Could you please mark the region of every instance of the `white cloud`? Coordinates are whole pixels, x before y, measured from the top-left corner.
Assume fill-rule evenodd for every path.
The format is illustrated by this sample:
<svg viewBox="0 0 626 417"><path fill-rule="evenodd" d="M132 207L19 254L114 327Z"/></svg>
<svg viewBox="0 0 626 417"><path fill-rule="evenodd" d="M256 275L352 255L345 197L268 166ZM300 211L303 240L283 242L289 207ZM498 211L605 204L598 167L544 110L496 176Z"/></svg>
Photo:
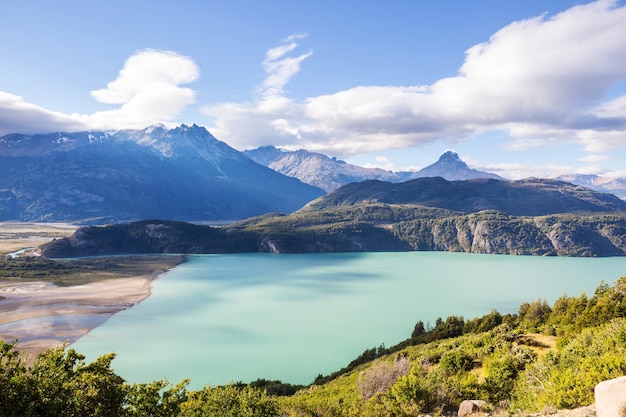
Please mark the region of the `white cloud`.
<svg viewBox="0 0 626 417"><path fill-rule="evenodd" d="M91 95L101 103L121 105L119 107L90 114L73 114L69 115L50 111L26 102L20 97L0 92L0 134L13 133L41 133L55 131L72 131L94 129L144 128L149 125L173 120L188 106L196 101L196 92L192 89L180 87L180 85L192 82L198 79L200 71L192 59L170 51L143 50L128 58L118 77L103 89L92 91Z"/></svg>
<svg viewBox="0 0 626 417"><path fill-rule="evenodd" d="M626 144L626 95L607 102L608 92L620 81L626 79L626 7L613 0L601 0L574 7L554 16L541 16L513 23L494 33L488 40L469 49L457 76L442 79L429 86L359 86L332 94L309 98L299 103L286 98L284 87L300 69L300 65L311 53L289 57L297 48L298 37L291 38L267 52L263 65L267 76L258 89L260 97L248 103L227 103L206 107L205 112L213 118L215 133L237 147L248 147L271 143L306 148L344 157L349 155L386 149L416 146L437 140L455 142L488 130L504 130L517 141L505 145L511 150L523 150L544 146L554 141L581 142L588 151L597 152ZM267 97L284 101L268 109ZM257 135L245 122L252 119Z"/></svg>
<svg viewBox="0 0 626 417"><path fill-rule="evenodd" d="M503 177L510 179L519 179L532 177L541 178L552 178L565 173L571 173L573 169L571 166L559 165L532 166L515 163L500 163L496 164L487 164L479 169L495 173Z"/></svg>
<svg viewBox="0 0 626 417"><path fill-rule="evenodd" d="M93 91L90 94L99 101L105 103L123 105L117 109L98 112L91 115L79 117L95 129L110 127L123 128L142 128L148 125L171 120L177 116L188 106L196 101L196 91L179 86L196 81L201 73L193 60L189 58L170 51L145 50L137 53L129 58L115 80L107 84L107 88Z"/></svg>
<svg viewBox="0 0 626 417"><path fill-rule="evenodd" d="M142 94L154 92L165 86L176 87L181 84L191 83L199 78L200 72L196 64L189 58L170 51L160 51L148 49L137 53L129 58L115 80L107 84L107 88L92 91L91 95L97 100L103 103L116 104L126 104ZM193 98L195 94L191 90L183 92L187 97Z"/></svg>
<svg viewBox="0 0 626 417"><path fill-rule="evenodd" d="M379 155L375 157L375 163L366 163L362 166L366 168L376 168L383 169L389 171L398 171L394 163L388 157Z"/></svg>
<svg viewBox="0 0 626 417"><path fill-rule="evenodd" d="M251 147L267 144L277 145L295 143L294 139L300 136L307 128L303 114L303 104L290 99L286 97L284 88L291 78L300 71L302 62L307 58L312 55L311 51L295 56L288 55L298 47L297 40L305 38L307 34L297 34L287 38L278 46L268 50L262 65L265 71L265 77L262 83L257 87L255 100L250 102L234 103L221 103L203 107L202 112L212 118L213 125L210 129L214 135L234 146L241 148Z"/></svg>
<svg viewBox="0 0 626 417"><path fill-rule="evenodd" d="M588 165L580 167L576 170L576 173L580 174L593 175L603 175L606 171L606 169L600 165L594 164L592 165Z"/></svg>
<svg viewBox="0 0 626 417"><path fill-rule="evenodd" d="M280 96L284 93L284 88L291 78L300 71L301 63L312 54L311 50L307 53L294 57L285 56L296 49L298 45L296 41L305 38L307 34L296 34L285 39L282 44L267 51L266 56L262 64L265 71L266 77L259 88L259 93L262 100L273 97Z"/></svg>
<svg viewBox="0 0 626 417"><path fill-rule="evenodd" d="M85 129L87 127L83 123L68 115L47 110L38 106L25 102L22 97L0 91L0 135L12 133L20 133L29 134L54 131L68 131Z"/></svg>
<svg viewBox="0 0 626 417"><path fill-rule="evenodd" d="M595 163L604 162L612 160L611 156L606 155L602 155L592 154L578 159L580 162L591 163Z"/></svg>

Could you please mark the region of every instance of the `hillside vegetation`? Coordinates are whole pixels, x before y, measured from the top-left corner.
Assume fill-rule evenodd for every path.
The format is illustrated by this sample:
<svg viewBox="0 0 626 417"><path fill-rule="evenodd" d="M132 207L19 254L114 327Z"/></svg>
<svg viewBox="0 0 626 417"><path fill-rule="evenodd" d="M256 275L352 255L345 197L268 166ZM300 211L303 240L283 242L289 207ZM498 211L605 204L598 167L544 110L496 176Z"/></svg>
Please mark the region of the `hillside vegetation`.
<svg viewBox="0 0 626 417"><path fill-rule="evenodd" d="M248 384L235 383L224 386L206 386L198 391L187 391L187 380L174 385L165 380L129 385L113 370L114 353L105 355L90 363L72 349L55 349L39 355L32 366L27 366L13 343L0 342L0 413L4 416L151 416L344 417L403 417L454 412L463 399L478 399L486 402L486 412L502 414L525 414L584 406L593 403L593 389L597 382L626 374L626 276L611 286L601 283L592 296L561 297L551 306L541 299L521 304L517 314L502 315L496 311L470 320L457 316L437 320L433 329L417 321L410 338L391 348L380 347L367 350L345 368L327 377L319 376L313 386L296 387L276 381L258 380Z"/></svg>
<svg viewBox="0 0 626 417"><path fill-rule="evenodd" d="M213 227L170 221L154 220L98 227L94 226L79 228L73 236L44 244L37 251L44 256L54 258L117 254L158 253L229 253L262 252L285 253L389 251L445 251L498 254L566 256L621 256L626 254L626 212L581 215L571 214L558 214L533 217L508 215L497 211L485 211L468 214L457 213L447 210L416 206L373 203L309 212L299 212L289 215L269 215L222 227Z"/></svg>
<svg viewBox="0 0 626 417"><path fill-rule="evenodd" d="M447 181L441 178L420 178L399 184L372 181L350 184L316 200L292 214L268 214L220 227L213 227L172 221L152 220L98 227L83 227L70 237L43 245L38 252L47 257L67 257L112 254L147 253L225 253L248 252L298 253L315 252L408 251L449 251L479 253L566 256L618 256L626 254L626 202L612 195L557 181L536 179L517 181L486 179Z"/></svg>

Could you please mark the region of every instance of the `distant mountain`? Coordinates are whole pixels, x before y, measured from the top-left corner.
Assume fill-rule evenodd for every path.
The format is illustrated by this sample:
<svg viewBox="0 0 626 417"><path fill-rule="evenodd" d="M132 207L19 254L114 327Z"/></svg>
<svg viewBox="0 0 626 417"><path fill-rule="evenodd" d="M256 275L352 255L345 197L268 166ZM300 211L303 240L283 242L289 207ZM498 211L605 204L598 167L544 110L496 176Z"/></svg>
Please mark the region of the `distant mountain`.
<svg viewBox="0 0 626 417"><path fill-rule="evenodd" d="M72 237L47 243L38 250L41 255L49 257L66 257L109 254L166 252L181 253L269 252L278 253L389 251L429 250L500 254L582 256L626 256L626 203L614 196L553 180L506 181L489 179L447 181L439 177L417 179L399 184L371 180L347 185L288 215L271 214L252 218L220 228L154 220L128 224L79 228Z"/></svg>
<svg viewBox="0 0 626 417"><path fill-rule="evenodd" d="M602 192L611 193L626 201L626 178L609 178L596 175L574 174L563 174L555 178L558 180L565 181L570 183L587 187Z"/></svg>
<svg viewBox="0 0 626 417"><path fill-rule="evenodd" d="M35 135L12 134L0 138L0 220L41 221L62 221L96 223L154 218L199 221L235 220L270 212L291 212L324 193L321 189L313 187L256 163L241 153L215 138L203 127L182 125L174 129L156 126L141 130L100 131Z"/></svg>
<svg viewBox="0 0 626 417"><path fill-rule="evenodd" d="M304 182L321 188L329 192L333 191L346 184L368 180L378 180L390 182L400 182L412 179L426 177L441 177L448 180L460 180L482 178L504 179L498 175L470 168L455 152L447 151L442 155L437 162L418 171L388 171L378 168L366 168L355 165L318 153L310 152L305 150L289 151L278 149L272 146L267 146L243 152L257 162L284 174L297 178Z"/></svg>
<svg viewBox="0 0 626 417"><path fill-rule="evenodd" d="M285 175L297 178L303 182L323 189L329 192L349 183L372 179L397 182L407 178L400 174L378 168L366 168L355 165L349 164L344 161L329 157L325 155L304 150L292 151L281 150L272 146L266 146L251 150L243 151L247 156L259 163L277 171Z"/></svg>
<svg viewBox="0 0 626 417"><path fill-rule="evenodd" d="M440 177L424 177L400 183L391 183L372 180L359 183L349 184L306 205L301 211L316 211L336 207L352 206L364 203L408 204L439 208L465 213L473 213L483 210L496 210L510 215L521 216L536 216L560 213L603 212L626 211L626 202L613 195L597 192L587 188L560 181L534 178L515 181L488 179L483 178L461 181L448 181Z"/></svg>
<svg viewBox="0 0 626 417"><path fill-rule="evenodd" d="M481 178L504 179L496 174L480 171L469 167L465 162L461 160L457 153L451 151L447 151L442 154L437 162L418 171L410 177L411 179L427 177L441 177L449 181L456 180L464 180Z"/></svg>

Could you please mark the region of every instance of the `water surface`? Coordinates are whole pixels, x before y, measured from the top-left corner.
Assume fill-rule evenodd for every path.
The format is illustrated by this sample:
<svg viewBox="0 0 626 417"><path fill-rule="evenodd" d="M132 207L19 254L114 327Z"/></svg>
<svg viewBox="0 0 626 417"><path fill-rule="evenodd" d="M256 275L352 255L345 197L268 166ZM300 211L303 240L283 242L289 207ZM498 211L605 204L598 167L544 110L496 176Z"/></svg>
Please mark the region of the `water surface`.
<svg viewBox="0 0 626 417"><path fill-rule="evenodd" d="M437 252L306 254L300 255L252 254L190 256L188 262L176 267L154 283L152 295L137 306L119 313L72 346L90 360L113 350L118 354L112 365L119 374L130 382L146 382L167 377L172 383L191 377L191 388L239 381L248 382L258 378L280 379L286 382L308 384L319 374L327 374L340 369L366 349L383 344L390 346L409 337L417 320L433 324L437 318L458 315L471 319L496 309L502 313L515 313L522 302L544 298L551 304L561 295L591 294L602 280L610 284L626 273L626 257L606 258L575 258L485 255Z"/></svg>

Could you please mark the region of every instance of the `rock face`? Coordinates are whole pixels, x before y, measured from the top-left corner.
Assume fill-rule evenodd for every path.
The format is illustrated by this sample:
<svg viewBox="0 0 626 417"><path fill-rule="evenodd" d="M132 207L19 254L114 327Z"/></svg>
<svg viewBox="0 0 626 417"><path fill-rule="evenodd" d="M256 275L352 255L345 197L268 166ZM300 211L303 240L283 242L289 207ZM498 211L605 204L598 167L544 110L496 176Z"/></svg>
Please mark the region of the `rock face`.
<svg viewBox="0 0 626 417"><path fill-rule="evenodd" d="M0 220L100 223L155 218L195 221L235 220L270 212L292 212L311 200L324 194L322 190L283 175L256 163L241 153L215 138L203 127L182 125L171 130L159 125L142 130L100 131L35 135L8 135L0 138Z"/></svg>
<svg viewBox="0 0 626 417"><path fill-rule="evenodd" d="M594 390L596 407L596 413L598 417L623 417L626 413L626 376L601 382L596 386Z"/></svg>

